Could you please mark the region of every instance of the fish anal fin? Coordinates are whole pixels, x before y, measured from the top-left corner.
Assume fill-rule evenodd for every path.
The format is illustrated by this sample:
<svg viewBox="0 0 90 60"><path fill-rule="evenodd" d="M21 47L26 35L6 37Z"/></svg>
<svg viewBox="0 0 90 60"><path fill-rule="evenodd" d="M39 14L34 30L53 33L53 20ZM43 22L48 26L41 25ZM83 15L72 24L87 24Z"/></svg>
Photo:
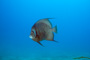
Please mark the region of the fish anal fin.
<svg viewBox="0 0 90 60"><path fill-rule="evenodd" d="M53 41L57 43L58 43L58 41L51 39L46 39L49 41Z"/></svg>
<svg viewBox="0 0 90 60"><path fill-rule="evenodd" d="M53 41L57 43L59 42L55 40L54 40Z"/></svg>
<svg viewBox="0 0 90 60"><path fill-rule="evenodd" d="M50 31L47 36L46 40L53 41L54 35L51 31Z"/></svg>
<svg viewBox="0 0 90 60"><path fill-rule="evenodd" d="M53 39L45 39L49 41L53 41Z"/></svg>

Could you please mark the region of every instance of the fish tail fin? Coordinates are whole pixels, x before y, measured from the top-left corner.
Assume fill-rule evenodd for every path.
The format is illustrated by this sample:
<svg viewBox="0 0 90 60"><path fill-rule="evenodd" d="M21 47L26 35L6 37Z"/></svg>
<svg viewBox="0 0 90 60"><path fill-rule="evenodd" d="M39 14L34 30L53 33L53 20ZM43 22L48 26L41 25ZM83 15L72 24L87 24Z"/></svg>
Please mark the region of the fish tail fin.
<svg viewBox="0 0 90 60"><path fill-rule="evenodd" d="M52 29L53 31L53 32L57 33L57 26L56 26Z"/></svg>
<svg viewBox="0 0 90 60"><path fill-rule="evenodd" d="M38 43L42 46L44 47L40 42L36 42Z"/></svg>

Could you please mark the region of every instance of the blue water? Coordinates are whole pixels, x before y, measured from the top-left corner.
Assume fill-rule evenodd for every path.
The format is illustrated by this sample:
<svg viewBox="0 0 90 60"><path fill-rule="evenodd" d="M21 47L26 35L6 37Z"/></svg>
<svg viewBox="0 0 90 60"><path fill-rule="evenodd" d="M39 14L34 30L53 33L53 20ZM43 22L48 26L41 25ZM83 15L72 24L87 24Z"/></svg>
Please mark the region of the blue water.
<svg viewBox="0 0 90 60"><path fill-rule="evenodd" d="M73 60L73 58L84 56L86 57L90 57L90 0L0 0L0 60L11 60L9 59L16 60L38 60L42 59L49 60L60 60L58 59L65 60ZM40 19L44 19L42 18L53 18L55 19L50 19L51 23L52 23L53 27L57 25L58 31L58 32L56 35L54 32L54 40L58 41L58 43L50 41L41 41L41 42L45 47L40 46L40 45L31 39L29 37L31 30L32 27L34 23Z"/></svg>

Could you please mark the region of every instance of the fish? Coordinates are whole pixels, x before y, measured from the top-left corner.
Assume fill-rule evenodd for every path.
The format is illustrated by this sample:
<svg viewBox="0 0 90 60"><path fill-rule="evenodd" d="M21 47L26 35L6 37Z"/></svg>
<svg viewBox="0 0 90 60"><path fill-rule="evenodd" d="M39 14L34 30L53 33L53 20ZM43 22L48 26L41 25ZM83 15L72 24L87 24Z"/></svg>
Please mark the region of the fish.
<svg viewBox="0 0 90 60"><path fill-rule="evenodd" d="M53 41L58 42L54 40L54 36L53 32L57 33L57 27L56 25L53 29L52 26L52 25L50 21L48 20L53 18L43 18L45 19L41 19L36 22L32 27L29 37L34 41L38 43L42 46L44 46L39 42L44 40Z"/></svg>

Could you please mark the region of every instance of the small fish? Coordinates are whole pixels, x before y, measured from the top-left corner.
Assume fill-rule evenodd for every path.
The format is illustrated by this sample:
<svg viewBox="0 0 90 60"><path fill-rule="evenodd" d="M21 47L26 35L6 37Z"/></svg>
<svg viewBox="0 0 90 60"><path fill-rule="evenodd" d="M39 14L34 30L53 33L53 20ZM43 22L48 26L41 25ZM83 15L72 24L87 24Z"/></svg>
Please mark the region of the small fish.
<svg viewBox="0 0 90 60"><path fill-rule="evenodd" d="M48 20L51 18L44 18L46 19L41 19L34 24L31 30L30 36L29 37L33 40L38 43L42 46L43 46L40 42L40 41L45 40L53 41L58 42L54 40L54 36L53 32L57 33L57 27L56 25L53 29L52 26L52 25L50 21Z"/></svg>

